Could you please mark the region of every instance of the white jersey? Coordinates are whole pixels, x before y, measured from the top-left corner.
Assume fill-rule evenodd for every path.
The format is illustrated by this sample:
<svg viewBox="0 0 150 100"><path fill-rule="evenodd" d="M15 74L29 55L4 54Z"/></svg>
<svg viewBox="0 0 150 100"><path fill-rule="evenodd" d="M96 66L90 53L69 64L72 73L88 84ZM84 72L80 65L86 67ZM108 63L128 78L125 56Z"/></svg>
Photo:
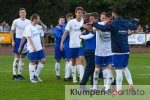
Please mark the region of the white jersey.
<svg viewBox="0 0 150 100"><path fill-rule="evenodd" d="M15 19L12 24L11 29L11 30L15 30L16 36L16 38L22 38L23 32L26 26L27 26L32 22L30 20L26 19L23 20L20 18L16 19Z"/></svg>
<svg viewBox="0 0 150 100"><path fill-rule="evenodd" d="M111 44L111 33L109 32L103 32L100 30L96 30L96 46L95 55L98 56L108 56L112 55ZM104 22L99 22L99 24L104 25Z"/></svg>
<svg viewBox="0 0 150 100"><path fill-rule="evenodd" d="M36 25L34 26L31 24L29 24L25 29L23 35L23 36L27 38L27 47L29 51L29 52L33 52L33 48L29 41L27 37L29 37L30 36L32 40L33 44L35 47L37 51L42 50L41 37L45 36L44 35L44 33L40 25Z"/></svg>
<svg viewBox="0 0 150 100"><path fill-rule="evenodd" d="M77 48L81 47L80 42L81 44L81 38L80 40L79 36L81 33L80 27L81 28L83 24L83 20L80 21L80 22L75 19L71 19L73 20L70 20L67 24L65 28L65 30L69 31L70 37L69 47L72 48Z"/></svg>

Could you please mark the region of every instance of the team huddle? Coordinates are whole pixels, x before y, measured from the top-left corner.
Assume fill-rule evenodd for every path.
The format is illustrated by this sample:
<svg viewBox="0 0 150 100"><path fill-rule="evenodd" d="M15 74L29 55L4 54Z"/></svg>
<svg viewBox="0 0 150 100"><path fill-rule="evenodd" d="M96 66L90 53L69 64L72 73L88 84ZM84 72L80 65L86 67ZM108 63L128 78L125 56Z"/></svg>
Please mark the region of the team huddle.
<svg viewBox="0 0 150 100"><path fill-rule="evenodd" d="M132 79L131 74L128 68L129 53L128 36L128 30L136 30L138 26L138 19L133 19L129 22L121 17L122 13L121 9L115 8L110 12L104 12L100 14L100 18L98 12L86 13L82 7L77 7L75 10L75 18L73 18L73 14L70 13L66 14L66 18L67 22L65 23L65 17L60 17L58 21L58 25L54 28L54 34L56 39L55 48L55 54L56 64L55 62L56 79L59 80L61 79L60 74L60 62L62 58L66 59L64 81L71 81L74 83L80 82L80 89L85 89L85 86L90 77L93 91L98 89L98 81L100 76L104 81L104 91L108 91L111 90L111 84L116 81L116 95L122 90L122 86L123 76L122 72L124 72L127 81L130 89L133 89L133 83ZM25 78L21 75L24 66L24 62L26 54L28 54L29 61L30 61L29 65L29 69L30 81L32 83L42 82L42 80L39 76L41 71L43 68L46 61L44 52L45 48L44 37L44 32L43 30L47 27L40 20L40 16L34 13L30 18L30 20L26 19L26 11L23 7L19 11L20 18L14 20L11 28L12 40L12 45L14 48L15 58L13 64L13 80L22 80ZM86 65L85 70L83 65L84 63L84 57L86 61ZM78 72L80 78L77 78L76 71ZM114 78L114 71L116 71L116 78ZM16 34L14 40L14 33ZM18 68L18 74L16 73Z"/></svg>

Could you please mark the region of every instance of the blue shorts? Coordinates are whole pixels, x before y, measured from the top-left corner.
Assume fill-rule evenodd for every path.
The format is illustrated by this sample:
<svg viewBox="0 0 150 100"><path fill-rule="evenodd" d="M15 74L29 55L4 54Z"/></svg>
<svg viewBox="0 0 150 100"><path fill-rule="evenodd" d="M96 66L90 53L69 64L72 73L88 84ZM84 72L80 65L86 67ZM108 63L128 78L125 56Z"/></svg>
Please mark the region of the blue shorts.
<svg viewBox="0 0 150 100"><path fill-rule="evenodd" d="M65 51L66 59L69 60L71 59L71 52L70 48L66 48L64 49Z"/></svg>
<svg viewBox="0 0 150 100"><path fill-rule="evenodd" d="M55 46L55 59L57 60L61 60L62 58L65 59L66 57L64 49L63 51L60 50L60 46Z"/></svg>
<svg viewBox="0 0 150 100"><path fill-rule="evenodd" d="M84 55L83 50L82 48L70 48L71 56L71 58L77 58Z"/></svg>
<svg viewBox="0 0 150 100"><path fill-rule="evenodd" d="M15 46L13 51L15 54L19 54L21 53L18 53L18 49L20 45L21 39L20 38L16 38L15 41ZM26 46L27 40L25 40L21 48L21 50L22 53L20 54L24 54L26 55L27 53L27 47ZM22 51L24 51L23 53Z"/></svg>
<svg viewBox="0 0 150 100"><path fill-rule="evenodd" d="M28 57L30 61L37 61L42 59L45 58L45 54L43 50L42 48L42 50L35 52L28 52Z"/></svg>
<svg viewBox="0 0 150 100"><path fill-rule="evenodd" d="M107 67L108 65L113 63L112 60L113 62L112 57L113 56L96 56L95 54L95 64L97 64L101 66L102 67Z"/></svg>
<svg viewBox="0 0 150 100"><path fill-rule="evenodd" d="M116 68L120 68L118 69L124 68L128 66L129 54L116 54L114 55L113 56L113 65L114 63L113 67Z"/></svg>

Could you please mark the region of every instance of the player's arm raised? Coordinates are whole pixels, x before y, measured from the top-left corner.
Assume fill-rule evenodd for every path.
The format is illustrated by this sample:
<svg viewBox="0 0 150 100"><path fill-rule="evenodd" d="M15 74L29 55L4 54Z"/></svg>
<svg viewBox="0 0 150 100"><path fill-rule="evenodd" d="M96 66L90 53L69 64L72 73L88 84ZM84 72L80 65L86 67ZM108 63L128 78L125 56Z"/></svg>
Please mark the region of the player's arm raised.
<svg viewBox="0 0 150 100"><path fill-rule="evenodd" d="M128 23L128 26L130 30L136 30L138 28L139 24L139 20L134 18L131 20L132 21Z"/></svg>
<svg viewBox="0 0 150 100"><path fill-rule="evenodd" d="M44 31L42 30L41 29L40 34L41 40L44 52L46 48L45 47L45 42L44 35Z"/></svg>
<svg viewBox="0 0 150 100"><path fill-rule="evenodd" d="M111 24L101 25L97 23L99 22L94 22L93 21L92 26L99 30L104 31L110 31L111 29Z"/></svg>
<svg viewBox="0 0 150 100"><path fill-rule="evenodd" d="M47 27L40 19L39 24L41 25L43 30L47 29Z"/></svg>

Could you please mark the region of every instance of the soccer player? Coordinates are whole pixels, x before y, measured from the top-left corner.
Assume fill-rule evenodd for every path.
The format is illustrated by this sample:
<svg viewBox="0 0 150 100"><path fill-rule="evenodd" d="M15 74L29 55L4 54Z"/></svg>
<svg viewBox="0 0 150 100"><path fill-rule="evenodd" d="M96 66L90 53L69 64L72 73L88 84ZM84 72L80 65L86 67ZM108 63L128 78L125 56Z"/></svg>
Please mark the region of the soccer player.
<svg viewBox="0 0 150 100"><path fill-rule="evenodd" d="M58 25L54 28L54 35L56 39L55 48L55 57L56 61L55 65L56 77L57 80L60 80L60 62L62 58L67 58L65 56L65 52L63 49L61 52L60 48L60 44L63 33L63 26L65 22L65 18L64 17L60 17L58 21Z"/></svg>
<svg viewBox="0 0 150 100"><path fill-rule="evenodd" d="M98 79L100 71L101 70L102 70L104 81L104 88L106 87L107 83L108 67L111 67L112 65L112 58L111 43L111 36L110 32L105 32L98 30L96 30L96 43L95 58L95 68L93 80L93 89L97 89ZM107 13L106 14L102 13L101 16L102 14L104 19L103 21L98 23L99 24L104 25L106 20L109 21L111 21L111 14ZM96 16L98 15L92 14L91 17L95 17L93 18L97 19L100 18Z"/></svg>
<svg viewBox="0 0 150 100"><path fill-rule="evenodd" d="M66 38L64 42L64 47L66 58L65 72L65 76L64 80L66 81L70 81L72 78L70 76L71 71L70 73L71 69L71 57L69 45L69 41L70 41L69 37L69 33L68 32ZM67 23L63 25L63 33L65 30L65 28L68 22L72 19L73 19L73 14L72 13L68 13L67 15L66 13L66 17Z"/></svg>
<svg viewBox="0 0 150 100"><path fill-rule="evenodd" d="M30 59L29 68L30 82L33 83L42 82L41 78L39 76L40 73L43 68L46 61L44 52L41 42L41 37L44 37L44 33L43 30L42 30L40 25L38 25L38 24L40 20L40 16L36 14L33 14L31 17L31 24L30 24L26 27L24 32L23 35L23 36L27 38L27 43L28 53L29 61ZM38 65L36 70L36 65L38 61Z"/></svg>
<svg viewBox="0 0 150 100"><path fill-rule="evenodd" d="M106 18L106 12L103 12L101 13L99 19L100 17L100 22L104 22ZM99 74L99 79L102 79L103 81L103 73L101 68Z"/></svg>
<svg viewBox="0 0 150 100"><path fill-rule="evenodd" d="M93 22L92 25L93 26L100 30L105 31L110 31L111 33L112 53L113 51L113 66L116 70L116 78L117 90L117 94L119 94L122 89L122 81L123 79L122 70L124 71L126 78L130 85L128 86L132 87L133 84L131 75L130 71L129 71L127 66L128 66L129 53L128 36L128 30L136 30L136 29L138 25L138 21L134 20L134 19L130 22L129 22L121 17L122 12L120 8L116 8L112 10L112 15L114 18L114 19L111 23L104 25L99 25L97 22Z"/></svg>
<svg viewBox="0 0 150 100"><path fill-rule="evenodd" d="M19 14L20 18L15 19L12 24L11 31L12 47L14 48L13 53L14 51L15 56L13 64L13 80L22 80L25 78L22 75L22 71L24 67L24 62L27 51L26 44L26 40L23 44L22 48L22 52L20 53L18 53L18 50L22 36L24 30L26 26L30 24L31 23L30 20L26 19L26 9L24 8L20 8L19 10ZM18 76L17 73L17 67L18 69ZM14 37L14 33L15 35L15 40Z"/></svg>
<svg viewBox="0 0 150 100"><path fill-rule="evenodd" d="M19 48L18 49L18 53L21 53L22 49L22 46L26 40L26 38L27 37L23 36L22 37ZM38 24L40 25L39 28L39 29L44 31L46 28L47 30L47 26L40 20ZM43 42L42 41L43 45L43 49L45 50L45 41L43 36L42 38L41 38Z"/></svg>
<svg viewBox="0 0 150 100"><path fill-rule="evenodd" d="M71 52L72 64L72 69L73 83L76 83L77 82L76 73L76 67L78 58L81 59L79 58L83 58L83 49L81 47L81 38L80 40L79 36L81 33L80 27L81 28L83 24L83 18L82 20L83 14L84 9L81 7L77 7L75 10L75 12L76 18L73 19L68 22L65 28L65 31L62 37L60 48L62 50L63 50L64 42L65 39L68 32L69 32L70 38L69 46L71 49L70 48ZM78 70L80 77L80 81L82 80L84 72L83 62L80 60L79 59L78 66Z"/></svg>
<svg viewBox="0 0 150 100"><path fill-rule="evenodd" d="M102 12L100 15L100 22L101 22L105 21L106 17L106 12Z"/></svg>

